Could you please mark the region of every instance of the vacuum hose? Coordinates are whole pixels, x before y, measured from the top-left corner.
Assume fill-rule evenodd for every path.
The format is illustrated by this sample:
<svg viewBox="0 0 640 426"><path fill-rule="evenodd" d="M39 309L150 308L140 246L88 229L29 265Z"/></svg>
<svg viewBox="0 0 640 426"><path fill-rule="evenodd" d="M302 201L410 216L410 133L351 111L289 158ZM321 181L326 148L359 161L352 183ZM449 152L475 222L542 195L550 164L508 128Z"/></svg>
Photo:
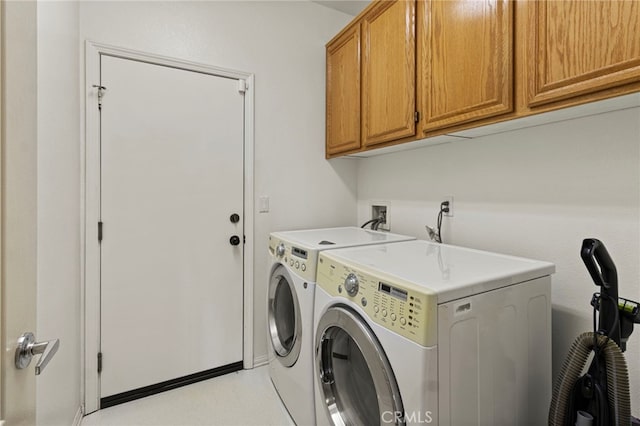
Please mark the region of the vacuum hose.
<svg viewBox="0 0 640 426"><path fill-rule="evenodd" d="M552 399L549 414L549 426L566 426L567 407L573 386L582 373L590 354L594 347L594 332L585 332L579 336L572 345L568 357L564 363L559 377L554 386ZM608 399L611 411L614 417L616 426L631 426L631 414L630 393L626 361L622 352L614 341L601 334L597 334L597 343L604 355L607 367Z"/></svg>

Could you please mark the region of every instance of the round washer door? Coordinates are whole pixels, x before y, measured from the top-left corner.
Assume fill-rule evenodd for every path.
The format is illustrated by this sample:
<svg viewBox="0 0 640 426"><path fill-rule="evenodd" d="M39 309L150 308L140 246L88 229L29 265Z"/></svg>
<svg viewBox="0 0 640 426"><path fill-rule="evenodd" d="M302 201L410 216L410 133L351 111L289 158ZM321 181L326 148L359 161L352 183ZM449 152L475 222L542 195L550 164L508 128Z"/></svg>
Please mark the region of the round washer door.
<svg viewBox="0 0 640 426"><path fill-rule="evenodd" d="M293 280L283 265L279 265L272 273L269 284L268 299L268 321L270 341L277 357L284 366L289 367L295 364L300 353L302 332L300 308L298 299Z"/></svg>
<svg viewBox="0 0 640 426"><path fill-rule="evenodd" d="M334 425L376 425L381 424L404 425L404 412L399 390L392 369L381 345L365 321L354 311L346 306L336 305L328 309L319 321L315 344L316 352L316 368L322 393L321 398L325 403L325 413Z"/></svg>

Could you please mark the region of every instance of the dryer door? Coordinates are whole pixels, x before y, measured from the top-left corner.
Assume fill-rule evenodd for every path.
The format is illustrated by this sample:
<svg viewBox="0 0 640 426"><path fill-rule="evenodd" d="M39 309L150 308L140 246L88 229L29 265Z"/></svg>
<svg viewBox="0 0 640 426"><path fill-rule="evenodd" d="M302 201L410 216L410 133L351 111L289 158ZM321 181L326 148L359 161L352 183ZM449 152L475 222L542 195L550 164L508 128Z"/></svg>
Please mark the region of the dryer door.
<svg viewBox="0 0 640 426"><path fill-rule="evenodd" d="M289 367L295 364L299 356L301 345L301 318L299 302L294 282L284 265L279 265L273 270L269 284L268 299L268 322L270 341L277 357L284 366Z"/></svg>
<svg viewBox="0 0 640 426"><path fill-rule="evenodd" d="M322 400L326 403L325 412L332 423L338 425L376 425L381 424L404 425L404 412L398 387L391 367L382 347L368 325L354 310L338 305L329 308L319 321L316 338L316 372L319 376Z"/></svg>

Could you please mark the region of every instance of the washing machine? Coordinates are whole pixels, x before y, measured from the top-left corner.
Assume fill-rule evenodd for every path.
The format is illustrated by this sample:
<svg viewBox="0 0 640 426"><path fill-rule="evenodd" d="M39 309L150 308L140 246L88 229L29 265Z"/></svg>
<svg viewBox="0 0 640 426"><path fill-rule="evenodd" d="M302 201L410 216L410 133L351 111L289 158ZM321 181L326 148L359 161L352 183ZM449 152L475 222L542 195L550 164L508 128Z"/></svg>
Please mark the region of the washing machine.
<svg viewBox="0 0 640 426"><path fill-rule="evenodd" d="M424 241L411 241L394 244L334 250L320 253L315 301L314 372L317 425L420 425L429 424L445 426L545 424L551 394L551 323L550 276L555 270L554 264Z"/></svg>
<svg viewBox="0 0 640 426"><path fill-rule="evenodd" d="M343 227L271 233L269 240L269 249L272 261L269 270L268 305L267 309L268 319L267 324L268 332L269 366L271 379L281 399L295 423L300 426L315 424L315 414L313 392L313 312L317 262L321 251L347 247L380 244L412 240L416 238L385 232L381 232L352 227Z"/></svg>

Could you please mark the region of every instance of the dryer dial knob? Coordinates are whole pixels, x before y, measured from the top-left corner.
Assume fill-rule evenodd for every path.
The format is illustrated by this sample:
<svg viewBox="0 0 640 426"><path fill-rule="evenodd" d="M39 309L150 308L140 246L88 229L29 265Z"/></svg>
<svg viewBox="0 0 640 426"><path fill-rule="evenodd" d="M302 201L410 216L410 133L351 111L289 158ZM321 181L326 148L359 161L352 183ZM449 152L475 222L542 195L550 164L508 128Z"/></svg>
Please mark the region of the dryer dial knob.
<svg viewBox="0 0 640 426"><path fill-rule="evenodd" d="M285 247L283 243L280 243L276 248L276 255L280 257L284 256L285 252Z"/></svg>
<svg viewBox="0 0 640 426"><path fill-rule="evenodd" d="M356 275L352 273L350 273L345 280L344 285L345 288L349 296L355 296L358 292L359 285L358 280Z"/></svg>

